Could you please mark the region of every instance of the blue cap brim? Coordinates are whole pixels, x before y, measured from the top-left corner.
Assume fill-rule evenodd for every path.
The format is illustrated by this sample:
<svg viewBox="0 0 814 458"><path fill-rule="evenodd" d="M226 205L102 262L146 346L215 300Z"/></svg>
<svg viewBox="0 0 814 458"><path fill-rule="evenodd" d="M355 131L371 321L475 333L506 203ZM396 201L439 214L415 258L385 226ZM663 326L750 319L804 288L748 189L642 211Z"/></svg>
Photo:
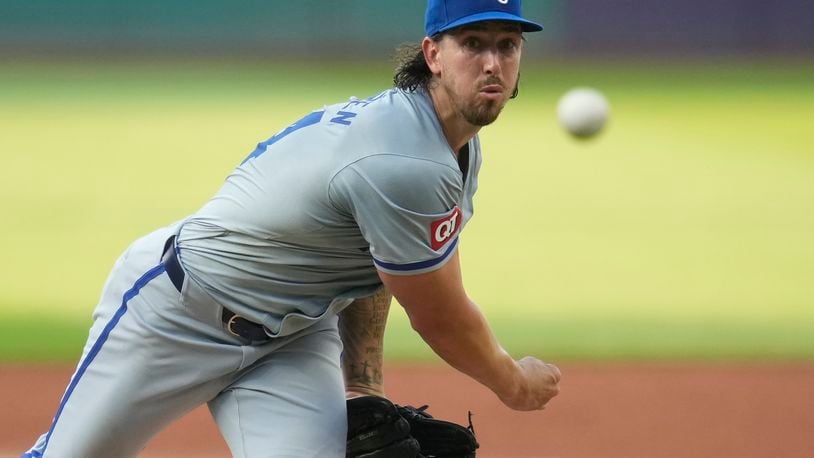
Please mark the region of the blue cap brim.
<svg viewBox="0 0 814 458"><path fill-rule="evenodd" d="M524 32L537 32L543 30L543 25L525 19L516 15L503 12L493 11L491 12L485 12L463 17L456 20L439 29L436 33L443 32L461 26L477 22L490 21L504 21L518 23Z"/></svg>

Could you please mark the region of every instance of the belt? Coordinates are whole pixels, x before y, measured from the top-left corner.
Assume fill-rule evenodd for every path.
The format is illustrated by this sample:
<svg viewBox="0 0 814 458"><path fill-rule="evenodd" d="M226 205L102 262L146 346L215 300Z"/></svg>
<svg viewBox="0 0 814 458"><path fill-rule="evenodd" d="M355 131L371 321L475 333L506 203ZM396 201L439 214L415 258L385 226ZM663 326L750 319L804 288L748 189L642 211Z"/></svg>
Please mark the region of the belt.
<svg viewBox="0 0 814 458"><path fill-rule="evenodd" d="M263 325L251 321L233 312L225 307L222 310L221 319L230 333L253 342L269 341L271 337L267 334ZM181 292L185 277L185 273L178 259L175 248L175 236L171 236L165 244L164 250L161 261L169 278L178 291Z"/></svg>

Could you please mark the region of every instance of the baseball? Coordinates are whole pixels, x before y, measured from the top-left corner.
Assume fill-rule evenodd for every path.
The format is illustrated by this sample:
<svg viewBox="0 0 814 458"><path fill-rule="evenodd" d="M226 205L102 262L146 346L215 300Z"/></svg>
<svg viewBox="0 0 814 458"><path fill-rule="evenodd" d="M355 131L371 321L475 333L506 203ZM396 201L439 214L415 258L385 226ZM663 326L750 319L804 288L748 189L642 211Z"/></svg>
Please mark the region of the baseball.
<svg viewBox="0 0 814 458"><path fill-rule="evenodd" d="M601 92L593 88L579 87L570 90L563 95L558 102L557 115L562 126L570 133L577 138L584 139L591 137L598 133L606 123L609 115L609 105L607 100Z"/></svg>

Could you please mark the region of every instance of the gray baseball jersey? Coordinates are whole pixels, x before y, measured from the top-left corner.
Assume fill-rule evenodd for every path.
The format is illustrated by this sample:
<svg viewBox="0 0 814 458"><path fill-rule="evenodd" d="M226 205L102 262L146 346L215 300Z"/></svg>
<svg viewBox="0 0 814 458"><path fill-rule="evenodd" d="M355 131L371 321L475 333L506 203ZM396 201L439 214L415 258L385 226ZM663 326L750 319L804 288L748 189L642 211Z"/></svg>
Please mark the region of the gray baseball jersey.
<svg viewBox="0 0 814 458"><path fill-rule="evenodd" d="M447 143L429 97L425 92L409 93L393 89L364 100L356 100L315 111L260 145L231 175L216 196L182 226L179 236L180 259L187 272L207 290L215 300L266 326L273 335L287 335L348 304L353 298L369 295L381 284L375 269L398 275L431 271L442 266L456 246L458 233L473 214L472 198L477 188L477 174L480 164L480 149L477 137L470 141L460 162Z"/></svg>
<svg viewBox="0 0 814 458"><path fill-rule="evenodd" d="M380 286L377 269L394 274L414 274L439 269L456 249L458 233L470 217L480 161L479 141L475 137L457 157L449 148L427 93L390 90L365 100L353 100L313 112L261 144L234 172L214 198L188 219L156 231L134 242L116 263L103 290L84 351L49 429L23 457L134 456L160 429L202 403L207 403L234 456L269 457L344 457L346 417L336 313L355 298L371 294ZM222 322L226 310L265 326L267 341L248 341ZM183 267L179 283L178 270L169 262L174 252Z"/></svg>

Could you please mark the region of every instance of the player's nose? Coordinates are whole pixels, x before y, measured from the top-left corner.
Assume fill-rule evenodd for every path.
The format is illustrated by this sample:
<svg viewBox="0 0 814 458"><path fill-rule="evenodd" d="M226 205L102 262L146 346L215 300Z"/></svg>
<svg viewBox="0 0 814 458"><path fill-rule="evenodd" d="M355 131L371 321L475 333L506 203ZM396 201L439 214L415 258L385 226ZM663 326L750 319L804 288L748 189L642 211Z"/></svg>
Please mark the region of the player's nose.
<svg viewBox="0 0 814 458"><path fill-rule="evenodd" d="M495 48L490 48L482 53L482 64L484 73L492 75L493 74L500 74L500 56L498 50Z"/></svg>

